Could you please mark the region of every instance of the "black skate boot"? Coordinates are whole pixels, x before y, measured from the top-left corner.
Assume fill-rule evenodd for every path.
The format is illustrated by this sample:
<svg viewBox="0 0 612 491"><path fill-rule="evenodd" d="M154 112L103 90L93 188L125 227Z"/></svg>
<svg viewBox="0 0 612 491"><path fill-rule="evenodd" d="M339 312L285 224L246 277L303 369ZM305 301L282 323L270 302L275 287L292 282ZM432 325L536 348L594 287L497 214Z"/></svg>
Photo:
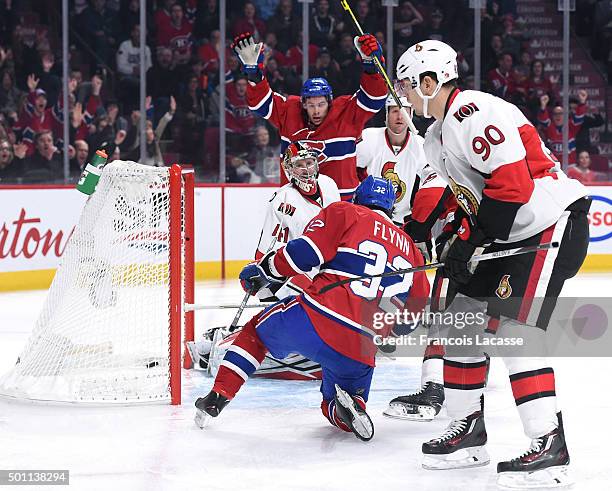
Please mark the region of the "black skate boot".
<svg viewBox="0 0 612 491"><path fill-rule="evenodd" d="M225 406L229 403L229 399L211 390L205 397L196 399L195 405L197 409L195 417L195 421L198 427L203 428L208 424L211 418L218 416Z"/></svg>
<svg viewBox="0 0 612 491"><path fill-rule="evenodd" d="M372 421L363 408L345 391L335 384L336 392L335 400L336 406L336 414L341 421L347 425L356 436L358 438L364 441L370 441L374 434L374 429Z"/></svg>
<svg viewBox="0 0 612 491"><path fill-rule="evenodd" d="M533 439L529 449L519 457L511 460L497 463L498 485L511 488L542 488L563 487L571 485L573 481L568 477L568 468L570 459L564 435L561 413L558 413L559 426L552 431L538 438Z"/></svg>
<svg viewBox="0 0 612 491"><path fill-rule="evenodd" d="M489 463L490 459L485 447L487 436L484 420L484 400L481 396L481 410L473 413L462 419L451 421L444 434L437 438L423 444L422 449L424 457L422 466L427 469L437 470L472 467L483 466Z"/></svg>
<svg viewBox="0 0 612 491"><path fill-rule="evenodd" d="M388 408L383 413L383 415L393 418L416 421L431 421L439 413L444 401L444 385L433 382L427 382L418 392L404 396L399 396L390 401Z"/></svg>

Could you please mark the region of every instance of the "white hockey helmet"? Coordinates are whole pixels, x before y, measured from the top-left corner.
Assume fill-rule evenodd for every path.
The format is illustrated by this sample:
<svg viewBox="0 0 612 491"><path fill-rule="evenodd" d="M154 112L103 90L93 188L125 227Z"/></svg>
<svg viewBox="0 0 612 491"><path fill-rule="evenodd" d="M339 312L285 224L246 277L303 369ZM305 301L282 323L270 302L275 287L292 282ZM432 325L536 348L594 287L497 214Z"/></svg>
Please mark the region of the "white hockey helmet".
<svg viewBox="0 0 612 491"><path fill-rule="evenodd" d="M389 108L398 106L394 97L390 93L385 102L385 124L388 129L388 118ZM402 107L406 108L409 117L411 122L413 115L413 109L411 104L406 97L401 96L399 99ZM410 129L410 124L408 124L408 125Z"/></svg>
<svg viewBox="0 0 612 491"><path fill-rule="evenodd" d="M398 61L396 69L397 78L396 89L399 95L405 95L409 89L414 89L423 100L423 112L425 117L430 117L427 110L428 106L428 101L436 96L444 83L458 78L457 57L456 51L446 43L435 40L425 40L412 46L402 54ZM420 89L421 75L428 72L435 73L438 83L433 93L426 97Z"/></svg>
<svg viewBox="0 0 612 491"><path fill-rule="evenodd" d="M288 181L308 195L315 192L317 188L317 180L319 172L319 163L324 160L324 155L318 147L322 142L313 142L299 141L289 145L283 156L282 166Z"/></svg>

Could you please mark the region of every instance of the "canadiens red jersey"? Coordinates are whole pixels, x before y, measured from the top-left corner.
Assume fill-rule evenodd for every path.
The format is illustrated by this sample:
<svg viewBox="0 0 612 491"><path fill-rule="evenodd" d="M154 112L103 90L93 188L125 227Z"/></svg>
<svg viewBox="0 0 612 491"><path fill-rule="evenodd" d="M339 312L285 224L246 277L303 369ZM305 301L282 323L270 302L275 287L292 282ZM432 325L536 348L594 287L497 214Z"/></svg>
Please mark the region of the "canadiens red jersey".
<svg viewBox="0 0 612 491"><path fill-rule="evenodd" d="M407 234L394 225L383 212L341 201L329 205L310 221L302 236L290 241L274 255L273 266L278 274L289 277L309 272L312 268L320 267L319 272L305 291L298 297L319 336L333 349L354 360L373 366L377 348L374 342L375 335L387 336L393 325L383 323L379 316L385 312L393 312L406 307L415 312L424 307L429 291L429 284L424 272L355 281L339 286L321 294L321 288L337 281L366 274L372 275L409 268L423 264L423 258Z"/></svg>
<svg viewBox="0 0 612 491"><path fill-rule="evenodd" d="M330 177L336 182L343 200L350 199L359 182L356 170L356 142L368 120L383 107L387 94L387 88L379 73L373 74L362 73L360 88L351 96L341 96L333 99L328 115L318 127L311 129L305 120L300 96L285 97L272 91L266 79L256 84L250 82L247 91L247 97L250 109L260 116L267 119L278 128L281 138L281 157L290 143L300 140L309 140L320 142L326 159L320 166L321 173ZM287 182L283 172L281 172L281 185Z"/></svg>
<svg viewBox="0 0 612 491"><path fill-rule="evenodd" d="M549 111L547 108L538 112L538 123L542 126L547 145L559 160L562 160L563 152L563 127L555 125L551 118ZM570 115L568 133L568 163L573 165L576 161L576 137L580 130L583 123L586 112L586 104L578 104L574 113Z"/></svg>

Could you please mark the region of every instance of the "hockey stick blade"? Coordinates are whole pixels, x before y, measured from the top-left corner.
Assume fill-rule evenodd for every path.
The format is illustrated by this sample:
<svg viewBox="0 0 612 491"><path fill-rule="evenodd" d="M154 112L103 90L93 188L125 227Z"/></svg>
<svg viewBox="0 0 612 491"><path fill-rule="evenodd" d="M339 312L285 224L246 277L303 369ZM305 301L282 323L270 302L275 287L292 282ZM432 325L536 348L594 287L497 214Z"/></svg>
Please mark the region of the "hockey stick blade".
<svg viewBox="0 0 612 491"><path fill-rule="evenodd" d="M386 277L406 274L435 269L445 266L443 262L438 262L401 270L391 271L375 275L366 275L358 276L341 280L323 287L319 291L320 295L336 287L355 281L380 277L382 278ZM469 262L471 263L489 260L516 255L532 253L542 250L554 249L559 247L559 242L555 242L540 244L536 246L528 246L488 253L471 257Z"/></svg>

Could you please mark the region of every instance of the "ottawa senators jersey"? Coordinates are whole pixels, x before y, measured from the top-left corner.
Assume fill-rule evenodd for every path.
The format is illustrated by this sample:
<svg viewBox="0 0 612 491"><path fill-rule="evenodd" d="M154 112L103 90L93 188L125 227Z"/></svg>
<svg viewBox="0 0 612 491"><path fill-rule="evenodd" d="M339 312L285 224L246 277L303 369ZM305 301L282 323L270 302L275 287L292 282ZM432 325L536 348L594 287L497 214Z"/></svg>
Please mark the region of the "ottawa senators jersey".
<svg viewBox="0 0 612 491"><path fill-rule="evenodd" d="M569 179L561 169L559 163L542 141L534 127L516 106L492 95L477 91L463 91L455 90L449 99L444 119L431 125L425 137L425 152L428 163L451 188L459 204L469 215L474 217L486 236L500 242L516 242L535 235L557 222L563 212L571 203L588 194L586 188L576 180Z"/></svg>
<svg viewBox="0 0 612 491"><path fill-rule="evenodd" d="M387 336L393 326L376 319L377 313L394 312L405 305L410 297L411 310L418 310L425 305L414 305L413 301L425 301L429 293L429 285L425 273L401 274L350 282L320 294L320 288L340 280L366 274L372 275L404 269L423 264L423 258L408 235L392 223L385 213L347 202L340 201L325 208L307 225L302 236L292 240L274 255L273 268L278 275L290 277L310 272L313 268L320 267L319 271L303 294L296 298L303 305L319 336L332 348L350 358L372 366L377 348L373 341L375 335Z"/></svg>
<svg viewBox="0 0 612 491"><path fill-rule="evenodd" d="M325 175L319 175L317 180L319 187L320 200L317 201L303 195L290 183L283 186L275 192L269 202L264 223L254 259L258 260L267 253L276 236L274 249L278 249L291 240L300 236L308 222L321 211L321 209L335 202L340 201L339 191L334 181Z"/></svg>
<svg viewBox="0 0 612 491"><path fill-rule="evenodd" d="M393 213L393 221L398 224L404 224L406 216L410 214L414 196L421 180L421 172L426 164L423 148L423 138L417 135L412 135L409 131L403 146L394 148L390 143L385 126L381 128L368 128L363 131L361 140L357 145L357 167L366 169L367 174L388 179L393 183L396 194L396 198Z"/></svg>

